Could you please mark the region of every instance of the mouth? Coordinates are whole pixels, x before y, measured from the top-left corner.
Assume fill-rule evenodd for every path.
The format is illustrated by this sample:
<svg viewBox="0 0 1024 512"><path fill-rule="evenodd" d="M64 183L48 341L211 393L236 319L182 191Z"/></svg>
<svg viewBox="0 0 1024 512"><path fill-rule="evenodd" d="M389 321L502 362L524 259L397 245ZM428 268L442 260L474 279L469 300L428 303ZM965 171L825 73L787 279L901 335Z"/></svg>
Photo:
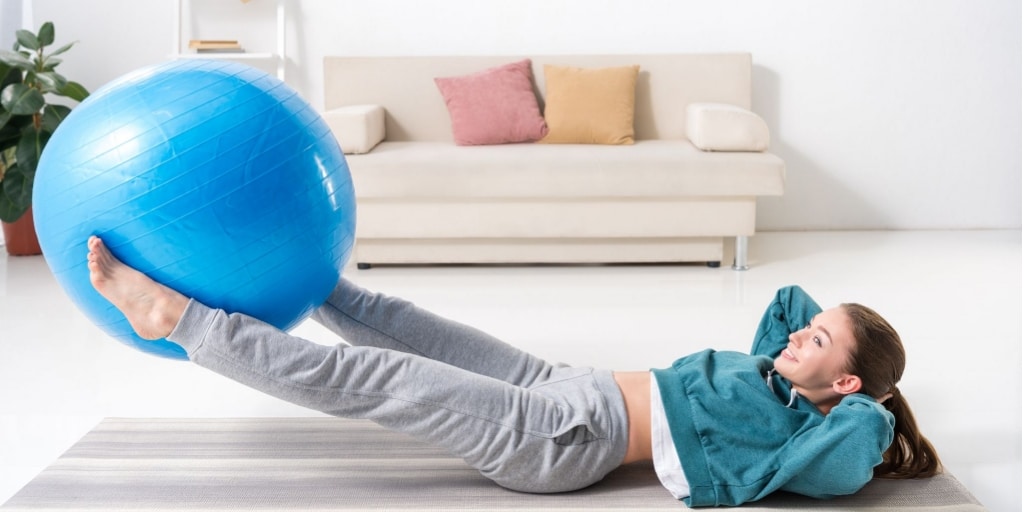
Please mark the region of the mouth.
<svg viewBox="0 0 1024 512"><path fill-rule="evenodd" d="M783 350L781 354L785 359L794 361L798 361L796 357L790 349L788 346L787 348Z"/></svg>

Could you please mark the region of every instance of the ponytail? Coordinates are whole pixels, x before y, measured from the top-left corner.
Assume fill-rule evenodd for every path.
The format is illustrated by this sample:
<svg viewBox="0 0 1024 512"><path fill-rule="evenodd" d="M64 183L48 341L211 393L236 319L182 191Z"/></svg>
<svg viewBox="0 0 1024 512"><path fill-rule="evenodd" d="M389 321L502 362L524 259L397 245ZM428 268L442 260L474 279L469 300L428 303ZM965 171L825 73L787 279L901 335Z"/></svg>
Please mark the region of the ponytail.
<svg viewBox="0 0 1024 512"><path fill-rule="evenodd" d="M883 406L895 417L894 438L892 444L883 454L883 462L874 469L874 476L879 478L902 479L931 477L940 472L941 463L933 445L921 434L909 405L896 386L902 376L906 357L902 343L895 329L874 310L858 304L841 304L842 309L849 315L856 346L852 352L848 372L860 377L862 383L861 392L878 399L891 392L892 396L883 402Z"/></svg>
<svg viewBox="0 0 1024 512"><path fill-rule="evenodd" d="M891 397L882 404L895 416L894 438L892 443L883 455L883 462L874 468L874 476L879 478L898 479L925 478L934 476L940 472L941 465L936 451L932 445L919 431L915 418L907 402L898 389L894 388Z"/></svg>

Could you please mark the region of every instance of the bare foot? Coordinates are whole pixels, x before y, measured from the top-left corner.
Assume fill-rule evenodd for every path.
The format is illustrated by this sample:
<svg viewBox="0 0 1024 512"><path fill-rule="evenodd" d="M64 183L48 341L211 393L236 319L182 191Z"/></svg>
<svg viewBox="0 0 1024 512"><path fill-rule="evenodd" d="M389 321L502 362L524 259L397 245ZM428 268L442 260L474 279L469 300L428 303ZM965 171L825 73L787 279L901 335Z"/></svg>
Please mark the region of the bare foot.
<svg viewBox="0 0 1024 512"><path fill-rule="evenodd" d="M116 258L106 247L100 238L93 236L88 239L88 266L93 287L123 313L136 333L144 339L159 339L168 336L177 324L188 303L188 299L179 293L154 281L144 274L128 266Z"/></svg>

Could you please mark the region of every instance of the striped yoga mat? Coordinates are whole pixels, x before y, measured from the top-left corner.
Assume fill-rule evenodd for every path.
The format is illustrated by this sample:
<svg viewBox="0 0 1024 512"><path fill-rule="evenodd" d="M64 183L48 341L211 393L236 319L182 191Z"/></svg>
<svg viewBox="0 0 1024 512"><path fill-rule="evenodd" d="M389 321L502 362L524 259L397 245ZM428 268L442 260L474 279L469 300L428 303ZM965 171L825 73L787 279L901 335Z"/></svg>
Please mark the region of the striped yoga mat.
<svg viewBox="0 0 1024 512"><path fill-rule="evenodd" d="M617 511L654 510L679 511L687 508L662 489L649 465L631 465L616 470L601 483L581 491L556 495L532 495L505 490L491 483L462 462L433 447L362 421L327 418L251 418L243 419L105 419L0 508L6 511L73 510L174 510L207 511L259 510L273 511L324 510L598 510ZM743 508L747 510L855 510L976 511L985 509L953 476L947 475L914 481L874 481L856 495L830 501L820 501L782 493Z"/></svg>

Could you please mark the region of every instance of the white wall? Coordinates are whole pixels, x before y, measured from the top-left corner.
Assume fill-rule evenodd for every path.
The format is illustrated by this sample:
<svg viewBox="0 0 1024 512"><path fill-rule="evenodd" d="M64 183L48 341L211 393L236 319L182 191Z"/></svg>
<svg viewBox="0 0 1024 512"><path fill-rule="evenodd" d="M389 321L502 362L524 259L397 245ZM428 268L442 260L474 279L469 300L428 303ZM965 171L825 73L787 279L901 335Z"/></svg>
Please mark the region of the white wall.
<svg viewBox="0 0 1024 512"><path fill-rule="evenodd" d="M606 0L444 0L380 0L356 2L329 0L289 0L288 82L316 106L322 106L322 56L331 55L644 53L750 51L754 58L754 109L765 117L773 133L772 150L787 160L788 171L786 196L760 201L759 230L1021 228L1021 2L1017 0L934 0L817 2L809 0L754 1ZM35 21L54 20L59 41L79 40L78 46L66 56L63 72L92 89L131 69L166 59L172 51L174 0L31 0ZM199 18L189 23L198 38L237 38L251 51L270 51L273 41L273 0L194 0Z"/></svg>

